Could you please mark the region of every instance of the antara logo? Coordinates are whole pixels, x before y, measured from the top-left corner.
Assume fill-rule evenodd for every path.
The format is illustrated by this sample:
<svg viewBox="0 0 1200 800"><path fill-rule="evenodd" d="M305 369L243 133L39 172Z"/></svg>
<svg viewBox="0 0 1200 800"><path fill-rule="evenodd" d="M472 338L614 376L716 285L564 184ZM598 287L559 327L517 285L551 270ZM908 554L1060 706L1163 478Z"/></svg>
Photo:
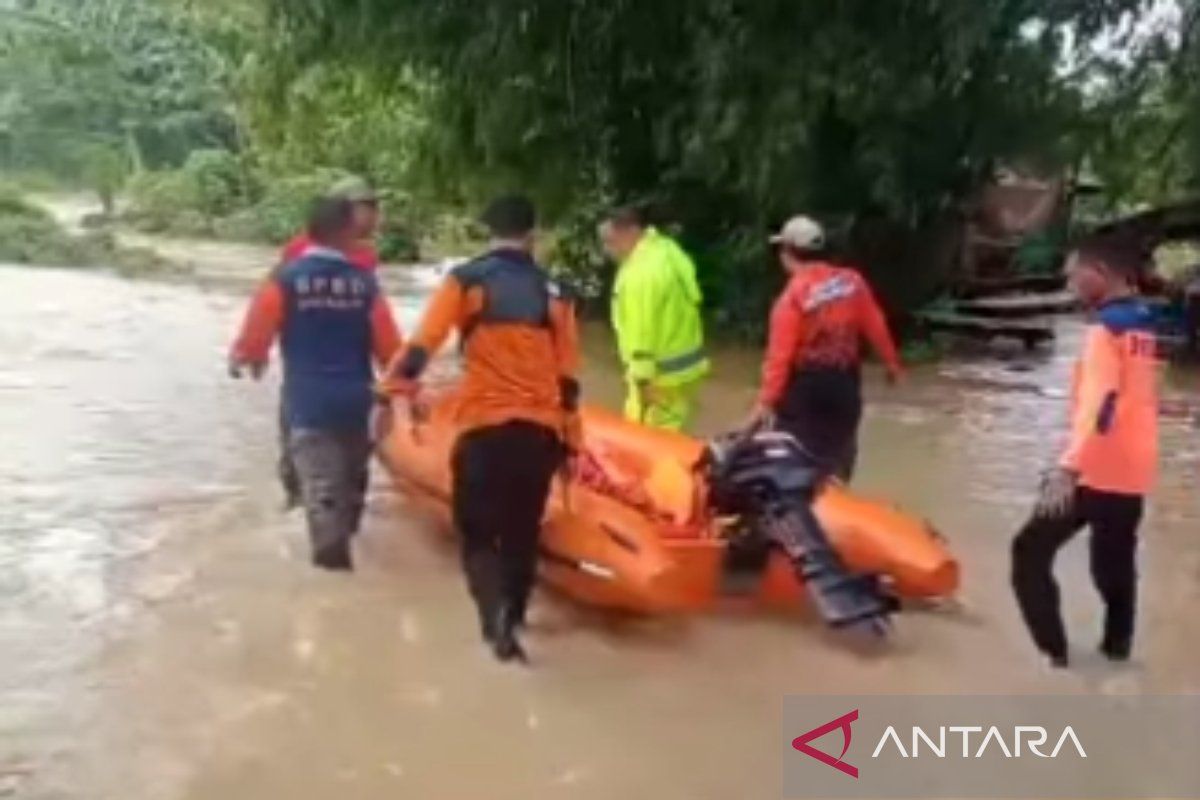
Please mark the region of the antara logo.
<svg viewBox="0 0 1200 800"><path fill-rule="evenodd" d="M1057 758L1068 744L1080 758L1087 758L1087 753L1071 725L1064 728L1049 754L1041 750L1050 740L1050 733L1042 726L1015 726L1007 737L998 726L942 726L936 729L936 735L931 736L923 727L912 726L908 749L894 726L888 725L870 756L876 760L890 746L903 758L919 758L923 753L944 759L960 751L963 758L982 758L992 747L1006 758L1019 758L1026 752L1040 758ZM792 748L853 778L859 778L859 769L844 760L852 741L852 724L859 719L859 710L855 709L793 739ZM809 744L836 730L842 731L843 747L836 757ZM961 743L961 749L948 747L957 735ZM978 734L977 745L972 748L972 734Z"/></svg>
<svg viewBox="0 0 1200 800"><path fill-rule="evenodd" d="M911 728L911 747L907 751L894 726L888 726L872 754L871 758L877 758L890 742L902 758L916 758L920 756L921 741L932 755L938 758L946 758L948 732L951 738L957 735L961 741L961 754L963 758L982 758L992 744L1006 758L1022 757L1022 743L1032 755L1042 758L1056 758L1065 745L1071 743L1080 758L1087 758L1087 754L1072 727L1066 725L1049 755L1040 749L1046 744L1050 734L1043 726L1014 726L1008 739L997 726L940 726L936 740L918 725ZM971 750L971 734L982 734L977 749Z"/></svg>
<svg viewBox="0 0 1200 800"><path fill-rule="evenodd" d="M848 713L803 734L792 741L792 748L857 779L859 775L858 768L842 760L850 747L852 736L851 724L858 719L860 712L856 709ZM843 736L843 746L841 754L836 758L807 744L837 729L841 729Z"/></svg>

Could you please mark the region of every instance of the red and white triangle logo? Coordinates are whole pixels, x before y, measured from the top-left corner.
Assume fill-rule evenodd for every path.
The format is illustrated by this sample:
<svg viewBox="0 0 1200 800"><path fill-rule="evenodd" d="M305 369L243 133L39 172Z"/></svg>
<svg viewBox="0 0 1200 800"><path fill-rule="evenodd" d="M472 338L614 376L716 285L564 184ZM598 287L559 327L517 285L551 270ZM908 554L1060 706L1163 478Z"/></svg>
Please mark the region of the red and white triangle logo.
<svg viewBox="0 0 1200 800"><path fill-rule="evenodd" d="M856 779L860 776L858 768L842 760L850 747L852 735L851 724L859 718L859 711L856 709L844 715L828 722L803 734L792 741L792 747L796 750L840 771ZM837 729L841 729L844 739L841 752L836 758L825 752L812 747L809 742L820 738Z"/></svg>

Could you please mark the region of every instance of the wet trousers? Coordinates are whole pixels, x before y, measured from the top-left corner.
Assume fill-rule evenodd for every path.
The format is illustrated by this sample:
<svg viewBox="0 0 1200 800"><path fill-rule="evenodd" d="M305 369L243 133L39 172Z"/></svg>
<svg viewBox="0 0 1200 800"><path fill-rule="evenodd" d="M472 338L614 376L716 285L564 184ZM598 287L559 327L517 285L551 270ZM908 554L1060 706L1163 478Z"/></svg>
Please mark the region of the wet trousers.
<svg viewBox="0 0 1200 800"><path fill-rule="evenodd" d="M685 429L695 411L696 399L703 380L695 380L683 384L672 386L655 386L656 398L651 404L643 402L642 393L634 383L628 384L624 412L626 419L655 428L678 431Z"/></svg>
<svg viewBox="0 0 1200 800"><path fill-rule="evenodd" d="M486 635L502 610L518 625L522 622L535 577L540 527L553 477L563 459L563 449L557 434L549 428L523 420L467 431L457 441L453 456L453 512L455 525L461 537L463 568Z"/></svg>
<svg viewBox="0 0 1200 800"><path fill-rule="evenodd" d="M1084 527L1091 528L1090 563L1093 581L1106 606L1102 645L1106 653L1128 656L1133 640L1136 597L1136 564L1137 531L1143 514L1144 501L1141 496L1115 494L1079 488L1070 514L1057 518L1033 517L1013 540L1011 580L1022 615L1039 650L1051 657L1066 657L1067 639L1060 613L1059 589L1051 572L1056 552Z"/></svg>
<svg viewBox="0 0 1200 800"><path fill-rule="evenodd" d="M346 569L351 566L350 541L359 528L369 479L370 441L366 431L339 431L308 429L292 429L289 435L289 451L299 482L301 496L306 515L314 563L319 566L336 569Z"/></svg>
<svg viewBox="0 0 1200 800"><path fill-rule="evenodd" d="M280 402L278 423L279 455L277 466L277 474L284 492L287 505L292 507L301 503L301 492L300 479L291 452L288 418L288 412L285 399L281 396Z"/></svg>
<svg viewBox="0 0 1200 800"><path fill-rule="evenodd" d="M860 372L855 368L805 368L796 370L790 378L783 397L775 409L778 428L794 436L823 466L827 472L849 482L854 474L858 452L857 439L863 408Z"/></svg>

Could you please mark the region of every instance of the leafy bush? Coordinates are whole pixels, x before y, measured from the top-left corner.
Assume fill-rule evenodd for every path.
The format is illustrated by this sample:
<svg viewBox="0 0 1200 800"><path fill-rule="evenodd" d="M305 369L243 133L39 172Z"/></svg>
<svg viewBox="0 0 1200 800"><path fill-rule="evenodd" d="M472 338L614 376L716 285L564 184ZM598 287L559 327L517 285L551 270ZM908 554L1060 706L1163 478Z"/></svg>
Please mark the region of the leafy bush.
<svg viewBox="0 0 1200 800"><path fill-rule="evenodd" d="M110 266L125 274L144 274L169 270L173 266L158 254L147 251L118 247L111 230L106 229L90 231L82 236L74 236L66 230L45 210L24 200L13 190L0 186L0 263L61 267L87 267Z"/></svg>
<svg viewBox="0 0 1200 800"><path fill-rule="evenodd" d="M88 188L100 198L105 214L111 215L114 210L116 197L125 182L128 172L128 160L120 148L111 144L92 142L79 147L75 155L78 165L78 170Z"/></svg>
<svg viewBox="0 0 1200 800"><path fill-rule="evenodd" d="M63 184L62 180L47 172L34 170L23 170L14 172L6 171L0 179L13 190L20 190L27 193L51 193L61 190Z"/></svg>
<svg viewBox="0 0 1200 800"><path fill-rule="evenodd" d="M93 263L87 250L80 242L72 237L52 220L32 216L0 214L0 262L17 264L55 266L85 266Z"/></svg>
<svg viewBox="0 0 1200 800"><path fill-rule="evenodd" d="M251 174L238 157L220 149L193 152L182 169L144 173L133 178L128 185L129 206L125 218L142 232L184 236L208 236L237 241L277 243L287 240L304 224L313 201L348 174L340 170L320 168L305 173L276 176ZM412 261L420 257L418 211L408 194L397 191L383 192L385 211L378 242L381 258L391 261Z"/></svg>
<svg viewBox="0 0 1200 800"><path fill-rule="evenodd" d="M215 221L211 228L211 233L216 239L237 242L276 242L282 238L273 236L271 227L265 224L257 212L257 207L239 210L228 216Z"/></svg>
<svg viewBox="0 0 1200 800"><path fill-rule="evenodd" d="M33 217L31 218L49 219L49 215L41 208L31 204L22 198L19 192L4 185L0 185L0 216Z"/></svg>
<svg viewBox="0 0 1200 800"><path fill-rule="evenodd" d="M387 222L381 229L377 239L377 243L380 259L385 262L397 262L410 263L418 261L421 257L421 250L417 238L409 228L398 222Z"/></svg>
<svg viewBox="0 0 1200 800"><path fill-rule="evenodd" d="M336 170L320 169L305 174L264 178L262 197L239 216L238 227L248 236L238 237L258 241L280 242L288 239L303 225L313 201L339 179L345 177L345 173Z"/></svg>
<svg viewBox="0 0 1200 800"><path fill-rule="evenodd" d="M590 311L611 287L611 280L615 272L599 245L597 234L597 223L602 212L599 204L589 204L566 216L553 231L552 237L547 246L544 260L550 270L558 277L571 285L572 289L588 302Z"/></svg>
<svg viewBox="0 0 1200 800"><path fill-rule="evenodd" d="M188 157L182 169L185 180L191 184L191 196L195 204L194 208L211 220L228 214L247 203L249 192L242 164L236 155L226 150L216 149L194 150Z"/></svg>
<svg viewBox="0 0 1200 800"><path fill-rule="evenodd" d="M125 217L140 230L151 233L167 232L184 235L206 235L212 233L213 221L249 204L250 188L239 158L228 151L208 149L193 152L181 169L144 172L133 177L128 184L129 208Z"/></svg>
<svg viewBox="0 0 1200 800"><path fill-rule="evenodd" d="M200 202L197 188L189 175L181 170L167 170L142 173L133 177L129 182L127 188L129 203L126 218L139 230L149 233L167 232L182 212L197 209Z"/></svg>
<svg viewBox="0 0 1200 800"><path fill-rule="evenodd" d="M0 262L18 264L34 264L50 266L66 266L85 265L89 263L89 255L86 248L69 234L45 211L25 201L14 191L0 187Z"/></svg>
<svg viewBox="0 0 1200 800"><path fill-rule="evenodd" d="M256 204L227 218L216 226L215 232L218 237L252 241L279 242L287 239L303 226L313 202L346 174L336 170L320 169L310 173L267 179L263 196ZM422 227L419 223L419 213L407 194L396 191L381 192L384 211L377 242L381 259L394 262L417 260L421 253L418 232Z"/></svg>
<svg viewBox="0 0 1200 800"><path fill-rule="evenodd" d="M185 237L207 237L212 235L214 228L214 222L200 211L193 209L184 209L170 221L167 228L164 232L174 236Z"/></svg>

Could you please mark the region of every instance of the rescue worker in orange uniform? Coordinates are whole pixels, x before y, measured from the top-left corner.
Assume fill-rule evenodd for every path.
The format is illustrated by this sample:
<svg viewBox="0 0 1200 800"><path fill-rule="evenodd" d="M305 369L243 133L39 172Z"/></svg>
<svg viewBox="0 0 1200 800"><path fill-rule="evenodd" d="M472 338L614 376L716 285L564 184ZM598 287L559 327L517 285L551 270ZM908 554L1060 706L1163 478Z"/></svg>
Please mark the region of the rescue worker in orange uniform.
<svg viewBox="0 0 1200 800"><path fill-rule="evenodd" d="M354 242L353 204L346 200L327 199L317 202L307 226L312 245L270 278L255 295L230 355L230 372L238 378L247 368L256 379L264 373L274 341L280 339L284 369L283 390L288 453L294 462L308 522L314 565L331 570L352 569L350 543L359 526L367 486L370 453L369 418L373 402L373 361L385 367L399 346L400 336L389 306L372 273L355 266L345 255Z"/></svg>
<svg viewBox="0 0 1200 800"><path fill-rule="evenodd" d="M1071 286L1090 313L1083 349L1076 367L1072 392L1070 439L1056 466L1046 475L1034 515L1015 538L1012 547L1012 584L1024 619L1039 650L1057 667L1068 666L1068 643L1059 608L1059 592L1051 570L1056 552L1084 527L1091 528L1090 553L1092 577L1106 608L1099 650L1112 661L1128 660L1134 639L1137 535L1146 497L1155 482L1158 453L1158 356L1152 311L1134 295L1131 285L1147 260L1139 242L1108 233L1081 244L1067 262Z"/></svg>
<svg viewBox="0 0 1200 800"><path fill-rule="evenodd" d="M770 424L791 434L830 471L849 481L857 461L857 433L862 413L861 370L862 340L868 340L885 364L890 383L902 379L903 370L885 318L867 283L857 271L827 261L825 233L819 224L806 216L795 216L769 241L777 247L782 266L791 277L787 286L775 303L771 314L768 343L759 398L748 424L755 427Z"/></svg>
<svg viewBox="0 0 1200 800"><path fill-rule="evenodd" d="M577 330L572 303L533 258L535 211L531 201L516 195L494 200L482 218L493 236L489 252L454 269L431 300L422 323L380 387L385 395L415 395L417 382L430 359L455 328L459 332L464 364L458 412L459 437L452 456L454 521L462 540L462 558L468 584L479 614L483 637L500 661L526 660L516 633L523 624L535 574L540 527L553 476L563 462L577 411L579 394Z"/></svg>

